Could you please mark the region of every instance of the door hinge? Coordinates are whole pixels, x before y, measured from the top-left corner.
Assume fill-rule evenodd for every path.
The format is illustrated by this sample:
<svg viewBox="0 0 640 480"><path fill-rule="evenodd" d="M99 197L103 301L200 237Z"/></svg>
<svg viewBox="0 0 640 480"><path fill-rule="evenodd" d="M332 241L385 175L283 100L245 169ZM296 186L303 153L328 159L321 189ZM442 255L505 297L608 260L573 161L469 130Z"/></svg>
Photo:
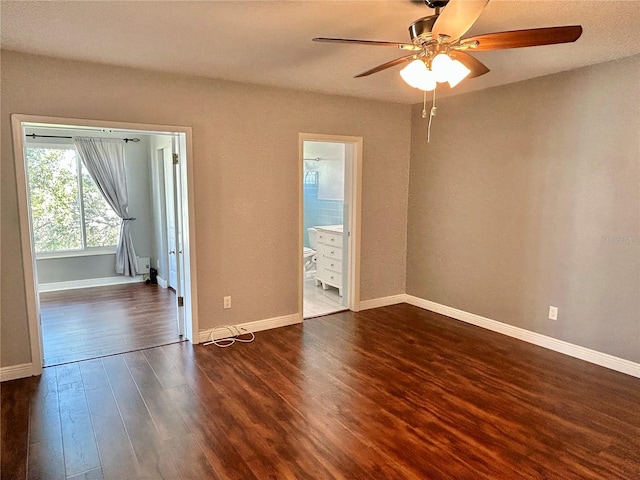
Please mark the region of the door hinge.
<svg viewBox="0 0 640 480"><path fill-rule="evenodd" d="M178 164L179 157L177 153L174 153L173 156L173 163L174 165Z"/></svg>
<svg viewBox="0 0 640 480"><path fill-rule="evenodd" d="M178 296L177 299L178 303L178 307L183 307L184 305L184 297L182 296Z"/></svg>

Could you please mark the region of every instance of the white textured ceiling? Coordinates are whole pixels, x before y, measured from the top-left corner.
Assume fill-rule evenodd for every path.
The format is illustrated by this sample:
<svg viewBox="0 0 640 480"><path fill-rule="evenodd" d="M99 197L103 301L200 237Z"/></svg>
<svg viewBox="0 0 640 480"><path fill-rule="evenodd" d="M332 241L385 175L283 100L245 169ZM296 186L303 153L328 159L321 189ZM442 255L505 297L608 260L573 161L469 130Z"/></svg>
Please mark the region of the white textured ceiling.
<svg viewBox="0 0 640 480"><path fill-rule="evenodd" d="M337 44L312 43L315 36L340 37L404 42L409 40L407 28L415 19L432 14L433 10L410 0L382 1L145 1L1 1L1 46L5 49L65 58L327 93L406 103L419 103L422 99L421 92L404 85L398 74L400 67L355 80L352 75L407 53L393 48ZM603 1L549 0L491 0L479 19L466 36L515 29L581 24L585 32L576 43L473 54L492 70L485 76L463 82L453 92L476 90L633 55L640 53L640 0Z"/></svg>

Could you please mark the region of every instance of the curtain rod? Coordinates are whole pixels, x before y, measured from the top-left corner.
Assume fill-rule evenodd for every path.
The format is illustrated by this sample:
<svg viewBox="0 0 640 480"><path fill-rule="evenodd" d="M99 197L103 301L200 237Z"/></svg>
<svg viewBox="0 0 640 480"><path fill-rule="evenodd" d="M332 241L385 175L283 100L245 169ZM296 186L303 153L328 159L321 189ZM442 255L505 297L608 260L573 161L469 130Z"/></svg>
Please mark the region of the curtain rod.
<svg viewBox="0 0 640 480"><path fill-rule="evenodd" d="M58 138L71 139L74 137L70 136L65 136L47 135L25 134L25 137L30 137L34 139L37 138ZM123 138L125 139L121 139L126 143L131 142L138 142L141 140L138 138Z"/></svg>

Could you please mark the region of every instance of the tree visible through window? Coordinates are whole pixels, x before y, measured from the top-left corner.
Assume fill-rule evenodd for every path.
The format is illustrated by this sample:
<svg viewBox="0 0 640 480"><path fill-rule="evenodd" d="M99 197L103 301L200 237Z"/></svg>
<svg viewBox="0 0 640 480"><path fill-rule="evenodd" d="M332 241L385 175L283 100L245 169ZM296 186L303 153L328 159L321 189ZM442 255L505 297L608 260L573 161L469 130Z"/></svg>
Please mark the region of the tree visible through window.
<svg viewBox="0 0 640 480"><path fill-rule="evenodd" d="M118 240L121 220L107 203L81 162L77 159L75 150L71 147L28 147L26 151L28 172L30 201L35 247L37 253L83 250L89 248L115 246Z"/></svg>

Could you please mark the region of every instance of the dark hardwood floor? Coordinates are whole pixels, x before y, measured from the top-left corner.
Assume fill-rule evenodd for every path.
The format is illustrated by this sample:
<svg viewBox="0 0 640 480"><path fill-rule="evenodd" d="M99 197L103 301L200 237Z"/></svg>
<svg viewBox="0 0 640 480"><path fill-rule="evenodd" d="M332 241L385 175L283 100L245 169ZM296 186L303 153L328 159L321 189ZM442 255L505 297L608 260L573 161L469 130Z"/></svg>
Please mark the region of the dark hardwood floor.
<svg viewBox="0 0 640 480"><path fill-rule="evenodd" d="M169 289L164 289L156 285L130 284L40 293L40 304L44 357L44 365L48 366L88 359L152 347L179 341L176 318L175 293Z"/></svg>
<svg viewBox="0 0 640 480"><path fill-rule="evenodd" d="M5 382L1 385L2 479L94 479L331 479L640 479L640 380L403 304L356 313L339 313L294 326L258 333L255 342L223 349L180 343L93 360L46 368L42 377Z"/></svg>

